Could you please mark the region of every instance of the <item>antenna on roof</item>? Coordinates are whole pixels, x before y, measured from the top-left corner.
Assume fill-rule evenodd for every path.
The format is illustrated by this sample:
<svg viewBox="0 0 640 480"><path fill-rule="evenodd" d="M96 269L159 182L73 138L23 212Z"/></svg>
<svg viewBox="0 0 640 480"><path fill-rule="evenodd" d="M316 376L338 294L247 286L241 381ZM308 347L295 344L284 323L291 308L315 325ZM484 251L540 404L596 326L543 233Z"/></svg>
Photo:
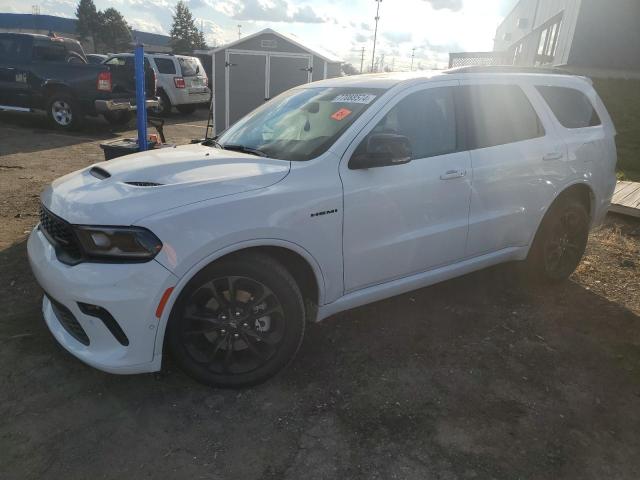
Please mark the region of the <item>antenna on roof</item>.
<svg viewBox="0 0 640 480"><path fill-rule="evenodd" d="M40 6L38 5L32 5L32 15L40 15Z"/></svg>

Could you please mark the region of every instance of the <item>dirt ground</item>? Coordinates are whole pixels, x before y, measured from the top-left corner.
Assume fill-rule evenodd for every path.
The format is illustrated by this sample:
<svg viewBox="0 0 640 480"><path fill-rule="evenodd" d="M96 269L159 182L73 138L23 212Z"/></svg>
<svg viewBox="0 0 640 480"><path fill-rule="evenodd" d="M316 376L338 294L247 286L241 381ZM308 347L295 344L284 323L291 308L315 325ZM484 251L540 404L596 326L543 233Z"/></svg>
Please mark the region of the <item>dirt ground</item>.
<svg viewBox="0 0 640 480"><path fill-rule="evenodd" d="M517 282L511 267L495 268L347 312L311 326L298 358L286 372L262 386L241 391L213 390L193 382L167 361L161 375L113 376L87 367L58 347L42 321L40 310L41 292L29 271L25 246L27 234L37 221L38 193L54 178L102 159L99 142L130 132L112 133L102 121L89 122L84 131L71 135L51 132L39 118L0 114L0 408L0 479L204 478L209 479L634 479L640 479L640 224L611 216L605 227L592 235L587 256L571 282L555 287L530 287ZM206 115L200 112L191 117L174 117L166 129L169 140L181 142L203 135Z"/></svg>

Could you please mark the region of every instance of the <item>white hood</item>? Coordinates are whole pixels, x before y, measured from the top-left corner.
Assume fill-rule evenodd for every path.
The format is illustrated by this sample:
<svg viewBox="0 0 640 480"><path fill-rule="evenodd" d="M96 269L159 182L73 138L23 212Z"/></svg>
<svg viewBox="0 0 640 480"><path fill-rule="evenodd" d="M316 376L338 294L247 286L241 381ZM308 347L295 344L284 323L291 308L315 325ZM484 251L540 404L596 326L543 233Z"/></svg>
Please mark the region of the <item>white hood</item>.
<svg viewBox="0 0 640 480"><path fill-rule="evenodd" d="M57 179L41 194L43 205L55 214L73 224L106 225L129 225L142 218L169 209L214 198L267 187L281 181L289 173L290 161L276 160L194 144L139 153L100 163ZM159 186L135 186L131 182L151 183Z"/></svg>

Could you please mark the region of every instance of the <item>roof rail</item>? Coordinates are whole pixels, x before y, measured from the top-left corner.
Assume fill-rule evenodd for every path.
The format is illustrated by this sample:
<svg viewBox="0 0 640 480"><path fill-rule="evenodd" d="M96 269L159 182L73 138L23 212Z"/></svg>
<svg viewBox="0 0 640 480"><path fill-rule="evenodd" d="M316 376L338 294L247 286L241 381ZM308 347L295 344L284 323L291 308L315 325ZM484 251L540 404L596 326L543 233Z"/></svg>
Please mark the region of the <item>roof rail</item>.
<svg viewBox="0 0 640 480"><path fill-rule="evenodd" d="M451 74L460 74L483 73L522 73L543 74L576 75L569 71L554 67L526 67L524 66L498 65L496 66L470 66L454 68L446 70L442 73Z"/></svg>

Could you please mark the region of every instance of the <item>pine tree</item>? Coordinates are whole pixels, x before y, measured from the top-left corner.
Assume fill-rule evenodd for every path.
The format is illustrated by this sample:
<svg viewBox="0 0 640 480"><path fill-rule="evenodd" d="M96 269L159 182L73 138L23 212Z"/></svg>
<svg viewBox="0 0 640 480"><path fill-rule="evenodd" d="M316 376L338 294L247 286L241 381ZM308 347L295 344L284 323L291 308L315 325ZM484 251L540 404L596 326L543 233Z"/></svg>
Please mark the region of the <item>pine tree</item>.
<svg viewBox="0 0 640 480"><path fill-rule="evenodd" d="M173 49L174 53L183 54L188 54L192 53L194 49L202 48L206 48L206 42L204 36L195 25L195 21L191 12L186 4L183 0L178 0L173 18L173 24L170 33L170 43Z"/></svg>
<svg viewBox="0 0 640 480"><path fill-rule="evenodd" d="M114 8L109 8L98 13L100 25L98 30L101 46L108 52L115 53L131 49L131 44L132 40L131 31L129 26L120 12Z"/></svg>
<svg viewBox="0 0 640 480"><path fill-rule="evenodd" d="M94 52L97 51L96 39L96 35L99 25L99 16L93 0L80 0L77 6L76 12L76 16L78 20L76 26L76 30L81 40L91 39L93 44Z"/></svg>

